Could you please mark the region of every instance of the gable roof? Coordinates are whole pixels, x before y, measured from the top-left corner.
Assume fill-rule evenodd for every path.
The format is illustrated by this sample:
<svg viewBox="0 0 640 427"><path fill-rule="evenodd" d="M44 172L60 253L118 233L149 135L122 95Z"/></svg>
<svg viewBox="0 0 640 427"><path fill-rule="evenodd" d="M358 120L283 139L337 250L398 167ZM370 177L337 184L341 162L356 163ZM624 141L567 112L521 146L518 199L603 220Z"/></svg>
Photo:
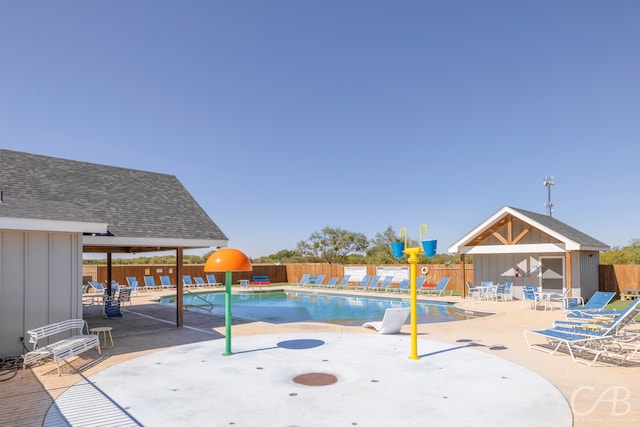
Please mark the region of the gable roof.
<svg viewBox="0 0 640 427"><path fill-rule="evenodd" d="M449 247L449 252L456 253L490 253L503 252L505 248L514 251L544 252L574 251L578 250L587 251L596 251L607 250L611 247L606 244L558 220L553 217L517 208L505 206ZM512 216L544 233L557 241L557 243L551 243L520 245L515 244L497 247L485 246L481 249L475 249L481 247L472 244L473 240L480 239L508 217Z"/></svg>
<svg viewBox="0 0 640 427"><path fill-rule="evenodd" d="M227 245L228 240L225 235L178 180L176 176L37 155L7 150L0 150L0 189L2 196L0 203L0 228L6 228L6 224L23 224L57 230L56 225L73 223L86 234L84 240L84 252L139 252L179 247L192 248Z"/></svg>

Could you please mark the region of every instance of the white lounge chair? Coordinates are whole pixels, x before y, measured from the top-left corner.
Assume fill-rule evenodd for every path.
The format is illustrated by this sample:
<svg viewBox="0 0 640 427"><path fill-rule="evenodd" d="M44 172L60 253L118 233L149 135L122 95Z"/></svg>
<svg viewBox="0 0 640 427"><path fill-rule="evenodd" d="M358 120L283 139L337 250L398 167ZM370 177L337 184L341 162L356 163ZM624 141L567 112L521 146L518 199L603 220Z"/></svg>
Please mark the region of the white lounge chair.
<svg viewBox="0 0 640 427"><path fill-rule="evenodd" d="M406 321L410 313L410 307L402 307L400 308L387 308L382 321L367 322L363 324L363 327L375 329L381 334L394 334L399 332Z"/></svg>

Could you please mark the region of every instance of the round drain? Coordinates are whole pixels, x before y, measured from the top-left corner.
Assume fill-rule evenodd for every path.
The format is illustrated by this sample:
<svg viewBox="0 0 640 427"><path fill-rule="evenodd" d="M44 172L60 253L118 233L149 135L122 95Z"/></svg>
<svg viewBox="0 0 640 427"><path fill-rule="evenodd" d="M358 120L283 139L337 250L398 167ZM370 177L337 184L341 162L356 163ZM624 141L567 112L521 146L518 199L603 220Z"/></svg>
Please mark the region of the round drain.
<svg viewBox="0 0 640 427"><path fill-rule="evenodd" d="M333 384L337 382L337 377L331 374L321 373L309 373L296 376L293 380L296 383L309 386L324 386Z"/></svg>

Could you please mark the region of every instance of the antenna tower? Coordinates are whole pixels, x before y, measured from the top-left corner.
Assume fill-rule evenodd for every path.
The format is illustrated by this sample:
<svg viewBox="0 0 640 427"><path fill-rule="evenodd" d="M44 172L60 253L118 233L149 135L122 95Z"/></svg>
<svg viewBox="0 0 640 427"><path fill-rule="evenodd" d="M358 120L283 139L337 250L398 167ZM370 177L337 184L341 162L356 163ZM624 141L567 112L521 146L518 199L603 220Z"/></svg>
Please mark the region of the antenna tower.
<svg viewBox="0 0 640 427"><path fill-rule="evenodd" d="M551 216L552 218L553 204L551 201L551 186L555 184L555 180L553 176L545 176L543 183L547 188L547 202L545 203L545 207L548 208L550 218Z"/></svg>

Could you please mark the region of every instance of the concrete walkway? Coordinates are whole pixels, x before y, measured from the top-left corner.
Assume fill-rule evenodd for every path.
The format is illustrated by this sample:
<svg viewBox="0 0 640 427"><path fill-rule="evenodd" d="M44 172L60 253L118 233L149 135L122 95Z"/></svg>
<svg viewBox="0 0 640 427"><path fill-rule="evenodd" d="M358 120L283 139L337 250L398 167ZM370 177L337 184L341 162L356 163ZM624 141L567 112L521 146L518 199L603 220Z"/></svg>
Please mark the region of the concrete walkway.
<svg viewBox="0 0 640 427"><path fill-rule="evenodd" d="M410 360L409 325L405 325L401 335L381 336L371 330L318 323L274 324L233 320L233 356L222 356L224 345L224 319L190 310L184 313L185 328L175 328L175 310L151 302L164 292L141 292L123 319L107 320L98 315L87 317L90 327L112 325L116 347L104 350L101 357L88 351L63 366L64 375L58 378L53 362L27 370L24 380L19 376L0 384L0 420L3 425L43 425L56 425L62 415L70 419L71 411L83 412L82 401L99 402L108 419L128 420L133 425L178 425L206 414L208 425L389 425L388 421L411 426L411 415L419 421L447 425L572 425L578 427L611 425L632 426L640 425L640 373L637 366L622 367L598 364L591 368L574 362L564 353L552 356L526 348L522 330L547 327L562 316L560 311L536 311L521 307L520 301L496 303L454 299L464 309L494 312L491 316L456 322L419 325L419 361ZM310 373L334 375L336 383L317 387L293 382L293 377ZM84 424L79 418L73 425L109 425L95 415ZM337 414L332 422L322 424L322 417ZM192 410L183 412L174 408L186 406ZM506 396L508 405L495 403ZM161 424L155 419L162 413Z"/></svg>

